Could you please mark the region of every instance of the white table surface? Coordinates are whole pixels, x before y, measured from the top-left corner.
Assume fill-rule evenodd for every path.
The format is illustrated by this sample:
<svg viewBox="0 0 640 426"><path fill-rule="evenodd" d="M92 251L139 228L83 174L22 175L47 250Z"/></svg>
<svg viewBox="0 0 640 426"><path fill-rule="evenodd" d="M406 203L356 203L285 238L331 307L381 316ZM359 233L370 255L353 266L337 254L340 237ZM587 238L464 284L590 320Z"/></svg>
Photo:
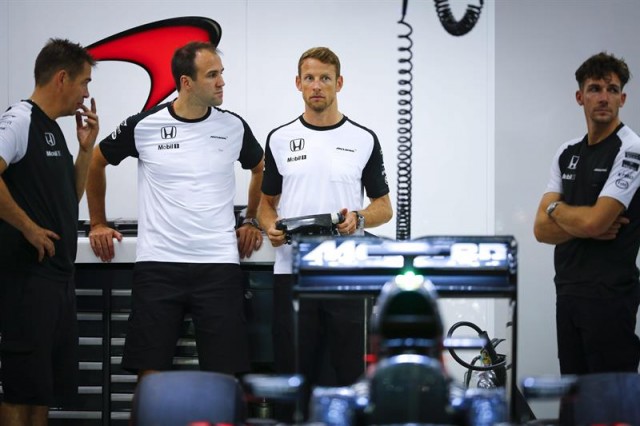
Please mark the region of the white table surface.
<svg viewBox="0 0 640 426"><path fill-rule="evenodd" d="M120 243L114 240L115 248L115 255L111 263L134 263L136 258L136 246L137 238L134 236L127 236L125 235ZM259 250L254 252L250 258L241 259L241 264L273 264L275 257L275 252L269 241L263 241L263 245ZM78 247L76 259L76 263L101 263L100 259L95 256L90 246L88 237L78 237Z"/></svg>

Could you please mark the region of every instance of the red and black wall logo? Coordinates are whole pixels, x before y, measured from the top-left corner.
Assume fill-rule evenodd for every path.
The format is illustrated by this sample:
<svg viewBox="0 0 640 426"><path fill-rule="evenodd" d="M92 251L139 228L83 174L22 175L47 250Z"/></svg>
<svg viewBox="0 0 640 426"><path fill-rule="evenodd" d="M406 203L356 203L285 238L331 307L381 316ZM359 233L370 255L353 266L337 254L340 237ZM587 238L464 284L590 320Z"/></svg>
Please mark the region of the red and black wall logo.
<svg viewBox="0 0 640 426"><path fill-rule="evenodd" d="M207 41L217 46L221 37L221 27L217 22L211 19L202 17L179 17L154 22L133 28L114 35L87 46L87 49L97 61L121 61L134 63L145 69L151 80L150 92L142 110L148 110L170 95L175 89L175 84L171 72L171 59L176 49L192 41Z"/></svg>

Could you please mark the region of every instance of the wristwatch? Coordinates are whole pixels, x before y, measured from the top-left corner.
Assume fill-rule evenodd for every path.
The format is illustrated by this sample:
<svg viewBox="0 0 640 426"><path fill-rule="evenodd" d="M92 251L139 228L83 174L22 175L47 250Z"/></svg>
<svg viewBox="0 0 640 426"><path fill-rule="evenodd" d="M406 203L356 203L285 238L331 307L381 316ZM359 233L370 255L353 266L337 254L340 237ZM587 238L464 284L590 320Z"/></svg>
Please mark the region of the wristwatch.
<svg viewBox="0 0 640 426"><path fill-rule="evenodd" d="M365 225L365 219L363 215L357 211L354 211L357 217L357 228L355 229L364 229Z"/></svg>
<svg viewBox="0 0 640 426"><path fill-rule="evenodd" d="M560 201L553 201L555 202L551 202L546 209L546 214L550 217L560 203Z"/></svg>
<svg viewBox="0 0 640 426"><path fill-rule="evenodd" d="M260 230L262 230L256 218L246 218L242 221L241 225L249 224Z"/></svg>

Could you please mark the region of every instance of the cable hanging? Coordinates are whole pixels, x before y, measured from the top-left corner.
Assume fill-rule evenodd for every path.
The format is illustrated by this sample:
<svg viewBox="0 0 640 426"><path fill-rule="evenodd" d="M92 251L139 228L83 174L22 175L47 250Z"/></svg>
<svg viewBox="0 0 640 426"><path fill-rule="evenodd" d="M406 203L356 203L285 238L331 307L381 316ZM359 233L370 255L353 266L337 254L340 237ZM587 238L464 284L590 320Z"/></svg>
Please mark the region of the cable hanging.
<svg viewBox="0 0 640 426"><path fill-rule="evenodd" d="M405 19L409 0L403 0L402 16L398 23L404 27L405 31L398 36L404 43L398 49L401 54L399 61L400 65L398 112L398 152L396 226L396 240L407 240L411 238L412 155L413 83L413 43L412 38L413 28ZM441 23L448 33L455 36L461 36L466 34L474 28L478 21L484 4L484 0L479 0L479 5L468 5L463 17L459 22L454 18L448 0L434 0L436 12Z"/></svg>
<svg viewBox="0 0 640 426"><path fill-rule="evenodd" d="M411 37L413 30L410 24L405 20L407 0L404 1L402 18L398 23L406 27L406 32L397 36L406 43L397 49L404 55L399 60L400 66L399 73L401 77L398 83L400 87L398 93L400 97L398 101L399 108L398 129L398 164L397 179L396 240L407 240L411 238L411 195L412 133L413 87L412 83L413 77L412 51L413 43Z"/></svg>
<svg viewBox="0 0 640 426"><path fill-rule="evenodd" d="M466 34L474 28L479 19L484 2L484 0L480 0L478 5L468 5L463 18L459 21L456 20L453 15L449 4L449 0L434 0L436 11L440 21L446 31L453 36L461 36Z"/></svg>

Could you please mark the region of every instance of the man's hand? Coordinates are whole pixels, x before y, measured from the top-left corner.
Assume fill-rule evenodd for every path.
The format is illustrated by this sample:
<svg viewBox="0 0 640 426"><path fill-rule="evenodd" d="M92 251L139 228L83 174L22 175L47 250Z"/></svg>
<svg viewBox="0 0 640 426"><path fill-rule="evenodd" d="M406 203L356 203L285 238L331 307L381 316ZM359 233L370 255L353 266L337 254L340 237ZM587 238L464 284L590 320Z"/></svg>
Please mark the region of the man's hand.
<svg viewBox="0 0 640 426"><path fill-rule="evenodd" d="M75 116L76 118L77 136L81 151L90 151L93 147L97 138L99 130L99 124L98 117L96 113L96 103L94 98L91 98L91 107L90 109L84 105L81 106L82 111L77 111Z"/></svg>
<svg viewBox="0 0 640 426"><path fill-rule="evenodd" d="M271 243L274 248L284 245L286 241L285 232L281 230L276 229L275 222L265 231Z"/></svg>
<svg viewBox="0 0 640 426"><path fill-rule="evenodd" d="M344 208L339 211L345 218L343 222L336 225L336 228L341 235L347 235L354 234L357 228L357 221L358 223L357 215L355 211L350 211L346 208Z"/></svg>
<svg viewBox="0 0 640 426"><path fill-rule="evenodd" d="M237 229L236 233L238 241L238 249L241 258L247 258L251 256L254 250L257 250L261 247L263 238L261 230L250 224L244 224Z"/></svg>
<svg viewBox="0 0 640 426"><path fill-rule="evenodd" d="M54 240L60 240L60 236L52 231L38 226L34 224L34 225L24 232L23 233L24 237L35 247L38 253L38 261L41 262L44 258L45 254L50 257L55 256L55 249Z"/></svg>
<svg viewBox="0 0 640 426"><path fill-rule="evenodd" d="M115 254L113 239L117 239L119 242L122 241L122 234L119 232L105 225L94 225L91 229L89 236L90 245L95 255L100 258L103 262L110 262L113 258Z"/></svg>
<svg viewBox="0 0 640 426"><path fill-rule="evenodd" d="M593 238L599 240L612 240L616 238L618 233L622 226L627 224L631 221L628 218L621 215L617 217L613 224L611 225L609 229L602 234Z"/></svg>

